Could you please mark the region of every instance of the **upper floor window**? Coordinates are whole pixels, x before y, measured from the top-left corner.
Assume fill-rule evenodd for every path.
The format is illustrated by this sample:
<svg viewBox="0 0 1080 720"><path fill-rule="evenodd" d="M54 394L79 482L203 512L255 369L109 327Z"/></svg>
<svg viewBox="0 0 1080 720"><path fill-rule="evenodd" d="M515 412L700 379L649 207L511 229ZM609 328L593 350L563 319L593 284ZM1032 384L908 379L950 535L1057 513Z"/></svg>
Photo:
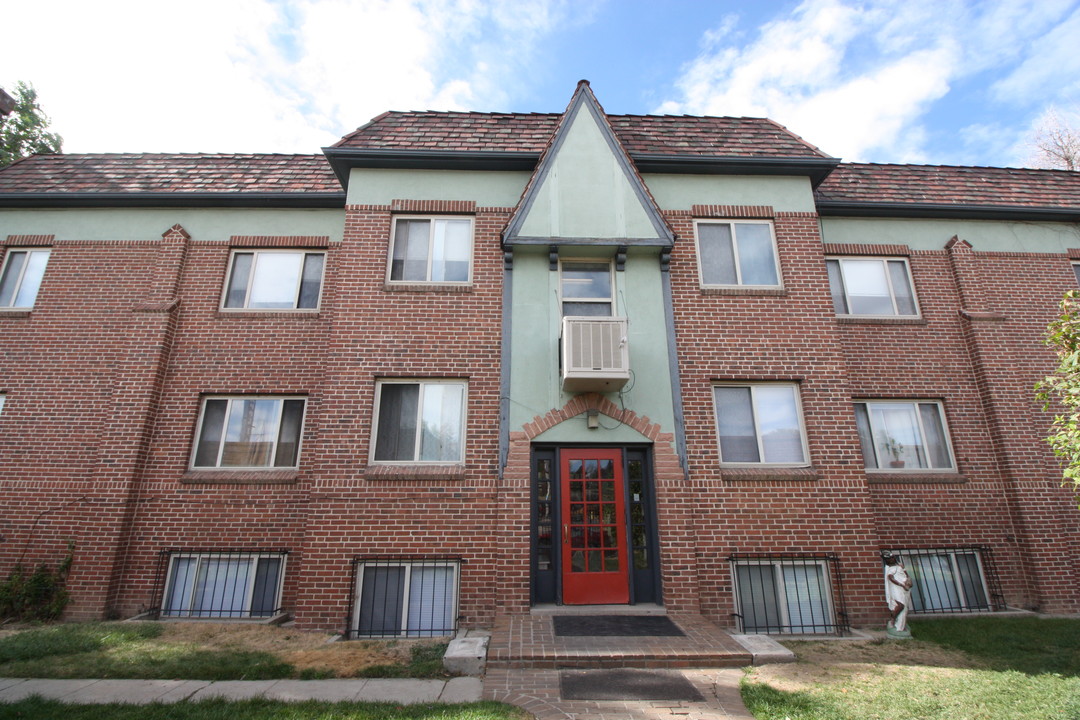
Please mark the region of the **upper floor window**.
<svg viewBox="0 0 1080 720"><path fill-rule="evenodd" d="M561 260L560 265L560 295L563 316L613 316L613 281L610 261Z"/></svg>
<svg viewBox="0 0 1080 720"><path fill-rule="evenodd" d="M462 380L383 380L377 386L376 397L377 417L375 422L374 461L405 463L462 463L464 455L465 413L467 384Z"/></svg>
<svg viewBox="0 0 1080 720"><path fill-rule="evenodd" d="M769 383L745 385L719 385L714 388L714 393L720 449L721 462L727 464L763 464L797 466L807 464L807 456L798 392L795 384Z"/></svg>
<svg viewBox="0 0 1080 720"><path fill-rule="evenodd" d="M192 468L297 468L305 405L304 398L286 397L238 396L234 397L209 397L204 400L192 462Z"/></svg>
<svg viewBox="0 0 1080 720"><path fill-rule="evenodd" d="M473 224L471 218L431 218L397 217L395 221L389 265L389 281L398 282L467 283L471 278L470 271L472 251Z"/></svg>
<svg viewBox="0 0 1080 720"><path fill-rule="evenodd" d="M1077 283L1080 284L1080 263L1075 262L1071 264L1076 277Z"/></svg>
<svg viewBox="0 0 1080 720"><path fill-rule="evenodd" d="M51 252L47 247L36 249L13 249L8 252L0 279L0 308L15 309L28 309L33 307Z"/></svg>
<svg viewBox="0 0 1080 720"><path fill-rule="evenodd" d="M856 418L866 469L905 471L912 470L953 470L954 466L941 404L927 401L863 401L855 403Z"/></svg>
<svg viewBox="0 0 1080 720"><path fill-rule="evenodd" d="M834 308L838 315L899 316L917 316L918 310L914 295L907 261L903 259L887 258L847 258L830 258L826 260Z"/></svg>
<svg viewBox="0 0 1080 720"><path fill-rule="evenodd" d="M700 278L702 286L729 286L776 287L780 286L779 265L772 223L768 221L696 221L696 231Z"/></svg>
<svg viewBox="0 0 1080 720"><path fill-rule="evenodd" d="M238 250L233 253L223 307L231 309L278 310L303 309L317 309L319 305L325 259L325 253L293 250L260 250L256 251Z"/></svg>

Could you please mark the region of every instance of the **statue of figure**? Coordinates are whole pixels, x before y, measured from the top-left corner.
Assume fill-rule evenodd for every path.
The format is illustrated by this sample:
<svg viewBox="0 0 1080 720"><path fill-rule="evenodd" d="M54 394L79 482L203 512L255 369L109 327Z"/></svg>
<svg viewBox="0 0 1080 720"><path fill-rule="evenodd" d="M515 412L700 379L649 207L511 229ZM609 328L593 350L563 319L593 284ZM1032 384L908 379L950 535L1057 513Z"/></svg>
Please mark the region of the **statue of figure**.
<svg viewBox="0 0 1080 720"><path fill-rule="evenodd" d="M884 554L886 592L891 618L887 624L887 634L891 637L911 638L911 635L907 628L907 616L910 605L910 593L913 583L900 559L890 553Z"/></svg>

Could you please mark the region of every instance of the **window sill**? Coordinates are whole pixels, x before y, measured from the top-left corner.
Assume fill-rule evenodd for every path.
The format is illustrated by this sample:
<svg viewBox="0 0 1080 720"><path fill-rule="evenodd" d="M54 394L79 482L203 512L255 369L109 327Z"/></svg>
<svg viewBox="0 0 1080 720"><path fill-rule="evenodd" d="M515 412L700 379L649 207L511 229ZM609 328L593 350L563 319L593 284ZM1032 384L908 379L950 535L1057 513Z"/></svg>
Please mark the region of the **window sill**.
<svg viewBox="0 0 1080 720"><path fill-rule="evenodd" d="M427 292L456 293L469 293L473 292L473 285L470 283L458 284L460 283L439 283L435 282L429 283L397 283L385 282L382 290L389 292L414 292L418 293Z"/></svg>
<svg viewBox="0 0 1080 720"><path fill-rule="evenodd" d="M931 472L912 471L906 472L867 472L866 478L869 484L964 484L968 481L964 475L957 473Z"/></svg>
<svg viewBox="0 0 1080 720"><path fill-rule="evenodd" d="M293 484L299 479L299 471L295 469L261 470L236 470L208 469L206 470L188 470L180 479L181 484Z"/></svg>
<svg viewBox="0 0 1080 720"><path fill-rule="evenodd" d="M787 290L782 287L700 287L701 295L730 296L787 296Z"/></svg>
<svg viewBox="0 0 1080 720"><path fill-rule="evenodd" d="M369 465L363 471L363 477L368 480L464 480L466 475L466 469L464 465Z"/></svg>
<svg viewBox="0 0 1080 720"><path fill-rule="evenodd" d="M841 324L859 324L882 325L926 325L927 321L921 317L891 317L869 316L852 316L836 316L837 322Z"/></svg>
<svg viewBox="0 0 1080 720"><path fill-rule="evenodd" d="M729 467L721 466L721 480L726 481L816 481L822 477L814 467Z"/></svg>
<svg viewBox="0 0 1080 720"><path fill-rule="evenodd" d="M286 318L298 320L316 320L320 318L320 310L272 309L261 310L241 309L237 310L221 310L217 311L217 317L222 319L229 318L243 319L260 318Z"/></svg>
<svg viewBox="0 0 1080 720"><path fill-rule="evenodd" d="M31 309L0 309L0 318L26 318L31 316Z"/></svg>

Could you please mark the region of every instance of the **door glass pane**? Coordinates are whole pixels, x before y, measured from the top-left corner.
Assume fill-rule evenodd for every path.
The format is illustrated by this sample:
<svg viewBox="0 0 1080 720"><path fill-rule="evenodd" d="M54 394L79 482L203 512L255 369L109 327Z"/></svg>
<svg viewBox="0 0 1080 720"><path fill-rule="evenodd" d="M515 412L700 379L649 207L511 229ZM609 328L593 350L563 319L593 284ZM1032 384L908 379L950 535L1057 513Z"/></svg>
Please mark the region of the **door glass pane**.
<svg viewBox="0 0 1080 720"><path fill-rule="evenodd" d="M735 267L735 259L730 224L701 223L697 225L699 253L702 281L706 285L734 285L738 282Z"/></svg>
<svg viewBox="0 0 1080 720"><path fill-rule="evenodd" d="M738 245L739 265L741 272L741 285L777 285L778 281L771 233L769 225L763 223L745 224L736 224L736 240Z"/></svg>

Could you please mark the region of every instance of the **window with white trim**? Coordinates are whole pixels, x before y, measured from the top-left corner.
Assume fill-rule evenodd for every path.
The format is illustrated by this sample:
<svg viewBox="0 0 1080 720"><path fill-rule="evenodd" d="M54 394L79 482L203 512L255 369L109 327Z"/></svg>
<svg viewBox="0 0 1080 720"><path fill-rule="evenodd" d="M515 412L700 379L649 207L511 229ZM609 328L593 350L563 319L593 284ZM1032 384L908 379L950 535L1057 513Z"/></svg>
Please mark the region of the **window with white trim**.
<svg viewBox="0 0 1080 720"><path fill-rule="evenodd" d="M296 250L236 250L232 254L223 303L224 309L269 310L318 310L322 285L325 260L325 253Z"/></svg>
<svg viewBox="0 0 1080 720"><path fill-rule="evenodd" d="M197 469L217 468L247 469L296 468L298 463L305 406L305 398L294 397L237 396L233 397L208 397L204 399L192 459L192 468Z"/></svg>
<svg viewBox="0 0 1080 720"><path fill-rule="evenodd" d="M978 550L971 548L964 549L894 550L893 555L898 556L914 583L911 590L912 612L965 612L991 609L982 559Z"/></svg>
<svg viewBox="0 0 1080 720"><path fill-rule="evenodd" d="M1072 264L1072 268L1078 284L1080 284L1080 263L1074 262Z"/></svg>
<svg viewBox="0 0 1080 720"><path fill-rule="evenodd" d="M928 470L951 471L955 470L942 404L935 401L867 401L855 402L856 421L866 468L870 470L903 471L924 471Z"/></svg>
<svg viewBox="0 0 1080 720"><path fill-rule="evenodd" d="M9 250L6 256L2 273L0 273L0 309L31 309L35 303L51 252L49 248L19 248Z"/></svg>
<svg viewBox="0 0 1080 720"><path fill-rule="evenodd" d="M838 630L833 610L829 571L824 559L788 557L783 559L739 560L733 563L737 609L742 625L742 633L829 633Z"/></svg>
<svg viewBox="0 0 1080 720"><path fill-rule="evenodd" d="M724 384L713 386L721 462L725 464L796 466L806 465L808 457L803 429L798 389L794 383L763 383L759 384Z"/></svg>
<svg viewBox="0 0 1080 720"><path fill-rule="evenodd" d="M272 616L280 610L285 561L285 553L223 552L178 552L170 555L167 578L161 605L161 616L173 618L248 618Z"/></svg>
<svg viewBox="0 0 1080 720"><path fill-rule="evenodd" d="M2 393L0 393L0 414L3 414L2 413L6 399L6 395Z"/></svg>
<svg viewBox="0 0 1080 720"><path fill-rule="evenodd" d="M456 630L459 565L458 561L439 561L427 560L405 561L380 560L376 561L358 561L356 569L357 582L352 632L353 636L390 636L429 637L449 635Z"/></svg>
<svg viewBox="0 0 1080 720"><path fill-rule="evenodd" d="M467 383L462 380L394 380L379 380L376 390L376 416L373 461L380 463L462 463L464 456L464 447Z"/></svg>
<svg viewBox="0 0 1080 720"><path fill-rule="evenodd" d="M700 220L695 222L700 280L702 287L726 287L733 286L756 287L777 287L781 285L777 251L772 221L710 221Z"/></svg>
<svg viewBox="0 0 1080 720"><path fill-rule="evenodd" d="M826 258L832 298L837 316L917 316L919 312L914 294L908 262L901 258L841 257Z"/></svg>
<svg viewBox="0 0 1080 720"><path fill-rule="evenodd" d="M614 286L611 263L603 260L560 260L560 295L563 316L613 316L613 290Z"/></svg>
<svg viewBox="0 0 1080 720"><path fill-rule="evenodd" d="M471 218L451 217L395 217L389 262L388 277L391 282L467 283L471 280L471 266L473 235L473 222Z"/></svg>

